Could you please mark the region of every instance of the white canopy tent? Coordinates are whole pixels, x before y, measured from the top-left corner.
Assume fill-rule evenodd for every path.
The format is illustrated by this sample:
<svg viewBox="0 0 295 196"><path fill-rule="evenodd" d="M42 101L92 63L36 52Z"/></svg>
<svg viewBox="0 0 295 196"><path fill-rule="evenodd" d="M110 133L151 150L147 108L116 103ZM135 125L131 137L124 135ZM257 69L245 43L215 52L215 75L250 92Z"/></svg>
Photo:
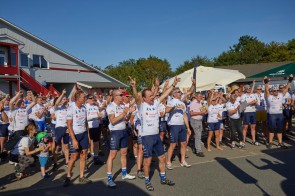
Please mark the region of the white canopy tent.
<svg viewBox="0 0 295 196"><path fill-rule="evenodd" d="M196 78L196 91L200 91L213 89L216 85L220 85L224 86L229 84L237 80L247 78L243 74L236 70L224 69L209 67L199 66L197 67ZM178 87L182 90L184 88L188 89L191 85L191 79L193 78L194 68L191 69L186 71L181 74L180 73L177 77L181 78L181 81L175 86ZM174 78L170 78L172 79L169 79L169 85L172 85ZM164 83L160 85L160 89L164 87Z"/></svg>

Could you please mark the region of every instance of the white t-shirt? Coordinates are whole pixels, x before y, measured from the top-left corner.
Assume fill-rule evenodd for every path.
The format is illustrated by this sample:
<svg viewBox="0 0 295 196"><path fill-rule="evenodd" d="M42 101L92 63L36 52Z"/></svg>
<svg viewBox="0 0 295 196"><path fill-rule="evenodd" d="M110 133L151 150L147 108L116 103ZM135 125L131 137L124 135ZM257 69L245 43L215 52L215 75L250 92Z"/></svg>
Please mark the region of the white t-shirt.
<svg viewBox="0 0 295 196"><path fill-rule="evenodd" d="M233 103L231 103L230 101L226 103L226 107L227 111L232 110L234 110L241 104L237 102ZM239 111L237 111L237 112L231 115L229 115L229 118L235 119L239 119L240 117Z"/></svg>
<svg viewBox="0 0 295 196"><path fill-rule="evenodd" d="M54 107L52 107L49 109L50 115L55 114L55 112ZM51 119L51 124L56 124L56 119L51 118L53 119Z"/></svg>
<svg viewBox="0 0 295 196"><path fill-rule="evenodd" d="M287 93L283 96L283 104L287 104L289 100L290 98L291 100L291 96L289 92L285 92ZM290 109L290 104L289 106L285 109Z"/></svg>
<svg viewBox="0 0 295 196"><path fill-rule="evenodd" d="M220 111L220 107L217 105L210 105L208 108L208 115L207 122L210 123L214 123L218 122L218 117L217 117Z"/></svg>
<svg viewBox="0 0 295 196"><path fill-rule="evenodd" d="M155 99L153 105L150 105L145 102L142 102L138 107L141 123L141 129L139 135L143 136L159 134L159 112L158 110L160 103L159 99Z"/></svg>
<svg viewBox="0 0 295 196"><path fill-rule="evenodd" d="M28 121L29 116L28 113L28 108L15 108L13 112L14 114L14 131L23 130L24 130L26 126L27 126L29 122Z"/></svg>
<svg viewBox="0 0 295 196"><path fill-rule="evenodd" d="M68 110L67 108L62 106L58 106L54 111L56 119L56 127L67 127L67 114Z"/></svg>
<svg viewBox="0 0 295 196"><path fill-rule="evenodd" d="M70 106L67 112L67 120L73 120L73 125L72 123L73 129L73 131L75 135L78 134L83 133L88 130L86 130L86 119L87 115L85 106L81 106L81 108L78 108L75 103L75 105Z"/></svg>
<svg viewBox="0 0 295 196"><path fill-rule="evenodd" d="M43 113L43 114L39 119L36 115L37 112L39 112L40 114L45 106L42 104L41 105L37 104L36 104L33 109L33 111L35 114L35 120L38 121L45 121L45 113Z"/></svg>
<svg viewBox="0 0 295 196"><path fill-rule="evenodd" d="M276 96L270 95L268 96L267 100L269 104L269 108L268 110L269 114L282 114L283 112L283 106L282 108L283 100L283 96L282 94L278 94L278 96L274 97Z"/></svg>
<svg viewBox="0 0 295 196"><path fill-rule="evenodd" d="M162 103L160 103L159 108L159 117L160 115L160 113L165 112L166 108L166 106ZM161 121L167 121L169 116L169 113L164 113L166 114L162 117L160 117L160 122Z"/></svg>
<svg viewBox="0 0 295 196"><path fill-rule="evenodd" d="M25 155L25 148L29 148L34 142L34 138L31 138L27 136L25 137L24 137L19 141L18 142L11 152L14 155Z"/></svg>
<svg viewBox="0 0 295 196"><path fill-rule="evenodd" d="M266 102L264 93L258 94L257 92L255 95L257 99L258 103L257 101L256 110L258 111L262 111L266 109Z"/></svg>
<svg viewBox="0 0 295 196"><path fill-rule="evenodd" d="M174 98L169 102L167 104L168 107L177 107L182 105L184 108L185 109L175 108L172 112L171 110L169 114L168 125L184 125L184 114L186 111L186 106L183 102L178 99Z"/></svg>
<svg viewBox="0 0 295 196"><path fill-rule="evenodd" d="M98 117L99 109L97 105L91 105L87 103L86 106L87 113L87 117L88 127L91 128L98 128L100 122Z"/></svg>
<svg viewBox="0 0 295 196"><path fill-rule="evenodd" d="M98 100L97 99L98 106L101 107L104 105L106 105L106 102L108 101L104 100L101 102ZM105 119L106 117L106 109L105 108L101 111L99 112L102 112L102 119Z"/></svg>
<svg viewBox="0 0 295 196"><path fill-rule="evenodd" d="M245 102L246 101L247 103L251 102L255 100L257 100L257 98L255 94L243 94L241 98L241 102ZM251 112L256 112L256 108L254 104L252 105L248 105L245 110L244 112L246 113Z"/></svg>
<svg viewBox="0 0 295 196"><path fill-rule="evenodd" d="M120 104L119 106L115 103L113 102L108 105L106 110L108 115L115 115L115 117L116 117L120 116L123 112L124 108L124 106ZM127 129L126 128L125 118L122 118L121 120L114 124L113 125L110 121L108 128L109 126L110 131L121 130Z"/></svg>
<svg viewBox="0 0 295 196"><path fill-rule="evenodd" d="M219 108L219 112L220 118L219 116L218 120L222 120L222 114L224 110L225 112L225 104L221 103L223 104L217 104L217 105Z"/></svg>

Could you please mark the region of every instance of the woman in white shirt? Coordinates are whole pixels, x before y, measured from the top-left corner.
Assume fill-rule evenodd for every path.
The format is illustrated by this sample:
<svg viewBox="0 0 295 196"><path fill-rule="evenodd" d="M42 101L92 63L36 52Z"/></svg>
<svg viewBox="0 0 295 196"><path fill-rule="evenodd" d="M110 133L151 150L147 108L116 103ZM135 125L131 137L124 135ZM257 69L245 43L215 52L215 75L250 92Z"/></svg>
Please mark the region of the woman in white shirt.
<svg viewBox="0 0 295 196"><path fill-rule="evenodd" d="M210 146L213 134L213 132L215 133L215 137L216 147L218 150L224 150L219 146L219 142L220 126L219 120L221 117L220 112L220 108L217 104L217 99L218 97L213 94L211 94L210 99L208 105L209 105L208 110L208 117L207 121L208 125L208 131L207 146L207 150L210 151L211 151L211 147Z"/></svg>
<svg viewBox="0 0 295 196"><path fill-rule="evenodd" d="M36 129L34 124L28 124L24 129L24 133L27 135L24 137L19 141L11 152L10 157L11 161L19 163L15 166L17 180L19 180L23 177L25 169L34 162L34 158L30 155L32 155L43 150L43 147L35 148L37 149L32 149L32 147L34 143L34 134L36 133Z"/></svg>

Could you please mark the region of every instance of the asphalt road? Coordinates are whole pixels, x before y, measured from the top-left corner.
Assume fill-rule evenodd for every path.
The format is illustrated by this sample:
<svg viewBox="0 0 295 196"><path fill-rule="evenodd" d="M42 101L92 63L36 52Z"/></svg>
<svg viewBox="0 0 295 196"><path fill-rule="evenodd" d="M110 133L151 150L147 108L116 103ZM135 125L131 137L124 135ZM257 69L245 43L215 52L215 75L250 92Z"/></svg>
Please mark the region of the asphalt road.
<svg viewBox="0 0 295 196"><path fill-rule="evenodd" d="M11 181L7 184L5 189L0 192L1 195L44 195L110 195L189 195L295 195L295 148L290 146L293 142L289 142L289 150L278 149L266 150L262 145L258 147L250 146L244 151L238 149L232 150L227 148L222 152L214 150L210 153L206 152L206 158L199 158L190 153L190 157L188 161L193 164L191 168L184 168L180 167L178 161L174 161L174 169L171 171L167 171L167 177L175 181L176 185L172 187L159 184L159 179L158 172L156 168L157 162L153 162L152 182L156 191L150 192L146 191L143 180L137 179L130 181L122 181L118 162L114 169L116 178L115 180L118 185L116 189L109 189L106 184L105 166L98 169L97 166L90 166L88 176L93 180L93 184L81 185L75 179L71 186L66 188L62 187L62 179L64 176L64 169L60 168L59 172L51 179L41 180L39 174L36 174L17 182ZM1 172L0 176L2 181L9 177L1 175L5 172L1 164ZM130 173L135 173L134 166Z"/></svg>

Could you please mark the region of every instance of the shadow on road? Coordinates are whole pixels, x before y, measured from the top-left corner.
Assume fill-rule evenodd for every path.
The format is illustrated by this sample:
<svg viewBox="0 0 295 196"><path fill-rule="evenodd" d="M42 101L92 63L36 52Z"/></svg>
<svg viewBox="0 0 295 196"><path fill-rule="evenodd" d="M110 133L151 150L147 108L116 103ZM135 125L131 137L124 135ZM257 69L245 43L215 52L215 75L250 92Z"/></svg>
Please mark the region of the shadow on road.
<svg viewBox="0 0 295 196"><path fill-rule="evenodd" d="M143 190L126 181L115 182L117 183L117 188L115 189L108 188L106 184L102 181L97 181L99 182L94 182L90 184L83 184L85 185L78 184L72 185L68 187L62 187L62 185L58 187L41 189L35 186L34 187L36 188L29 188L21 190L4 192L3 195L25 195L29 194L31 196L38 196L42 195L51 196L63 196L82 195L86 196L87 195L106 195L110 196L114 195L127 196L134 195L147 196L148 194Z"/></svg>

